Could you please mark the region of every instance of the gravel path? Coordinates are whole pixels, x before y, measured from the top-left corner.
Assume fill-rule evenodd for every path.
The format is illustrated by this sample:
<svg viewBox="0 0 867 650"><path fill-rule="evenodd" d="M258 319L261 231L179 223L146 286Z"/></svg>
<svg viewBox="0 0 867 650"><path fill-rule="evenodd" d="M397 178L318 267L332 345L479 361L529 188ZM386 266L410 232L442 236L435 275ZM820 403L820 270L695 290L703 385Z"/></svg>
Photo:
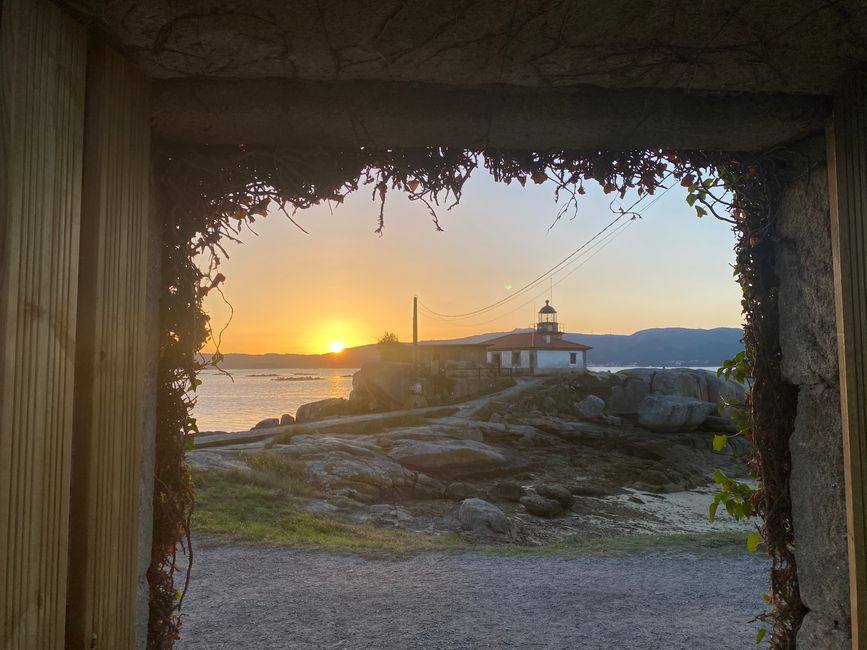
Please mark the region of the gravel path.
<svg viewBox="0 0 867 650"><path fill-rule="evenodd" d="M180 650L229 649L443 649L553 648L557 649L716 650L751 648L758 624L748 622L759 612L767 575L767 557L729 550L686 552L642 552L612 556L504 556L473 552L433 552L401 560L373 560L354 556L281 548L239 546L199 542L190 592L186 601Z"/></svg>

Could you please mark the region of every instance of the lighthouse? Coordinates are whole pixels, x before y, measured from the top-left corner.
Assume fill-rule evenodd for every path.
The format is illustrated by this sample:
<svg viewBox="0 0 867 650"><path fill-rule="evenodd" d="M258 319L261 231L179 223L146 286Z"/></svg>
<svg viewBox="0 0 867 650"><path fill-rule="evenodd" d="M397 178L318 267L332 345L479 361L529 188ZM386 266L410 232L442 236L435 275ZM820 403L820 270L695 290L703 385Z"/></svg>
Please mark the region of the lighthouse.
<svg viewBox="0 0 867 650"><path fill-rule="evenodd" d="M559 322L556 309L547 300L538 312L538 318L534 328L529 331L516 332L488 341L486 359L489 364L501 370L507 368L510 373L544 375L586 371L587 365L586 354L590 347L580 343L563 339L564 330Z"/></svg>
<svg viewBox="0 0 867 650"><path fill-rule="evenodd" d="M538 320L536 326L536 333L543 335L553 335L558 336L563 333L558 322L557 313L556 309L550 305L550 301L546 300L544 306L538 311Z"/></svg>

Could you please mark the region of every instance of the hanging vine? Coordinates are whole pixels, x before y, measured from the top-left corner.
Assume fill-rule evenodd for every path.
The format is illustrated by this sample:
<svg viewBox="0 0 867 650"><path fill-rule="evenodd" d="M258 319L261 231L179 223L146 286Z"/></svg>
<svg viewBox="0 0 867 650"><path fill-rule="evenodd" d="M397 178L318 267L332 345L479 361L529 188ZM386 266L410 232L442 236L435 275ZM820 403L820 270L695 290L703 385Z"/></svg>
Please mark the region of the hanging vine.
<svg viewBox="0 0 867 650"><path fill-rule="evenodd" d="M157 155L159 198L164 211L158 418L152 562L148 574L151 589L149 648L170 648L179 635L181 605L191 563L190 524L194 493L183 457L197 429L191 415L198 372L208 363L220 363L219 349L208 362L198 354L211 331L202 300L225 279L217 268L224 257L223 240L237 240L242 231L275 207L300 228L294 217L297 210L324 202L341 203L346 195L365 187L379 204L375 232L382 233L386 227L385 208L388 192L397 191L425 205L436 229L440 229L438 211L459 203L466 180L481 165L500 183L550 183L557 198L567 197L557 217L576 211L587 182L595 182L607 193L622 198L632 189L642 196L674 181L688 188L688 201L699 217L709 215L730 222L738 234L737 275L744 293L745 340L749 370L753 378L751 434L755 450L753 467L762 484L751 503L763 522L762 535L772 559L771 590L774 624L771 641L774 648L790 649L805 609L800 600L794 556L788 481L789 471L788 438L793 428L796 393L781 378L776 276L773 267L774 214L780 198L781 176L774 155L756 158L704 152L675 152L656 149L630 152L519 151L436 148L389 150L305 151L241 147L165 149ZM177 574L184 576L180 590L176 584ZM178 548L187 558L178 563Z"/></svg>

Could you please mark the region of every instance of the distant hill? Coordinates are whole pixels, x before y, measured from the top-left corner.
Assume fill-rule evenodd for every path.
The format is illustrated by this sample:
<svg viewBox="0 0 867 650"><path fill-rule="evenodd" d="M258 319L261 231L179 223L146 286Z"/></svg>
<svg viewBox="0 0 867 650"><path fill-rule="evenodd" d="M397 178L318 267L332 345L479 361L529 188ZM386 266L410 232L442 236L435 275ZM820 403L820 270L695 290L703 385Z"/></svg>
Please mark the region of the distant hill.
<svg viewBox="0 0 867 650"><path fill-rule="evenodd" d="M283 354L273 353L257 355L251 354L228 353L224 355L224 360L220 365L227 369L306 368L356 368L369 361L379 359L376 343L347 349L340 353L314 354Z"/></svg>
<svg viewBox="0 0 867 650"><path fill-rule="evenodd" d="M565 339L589 344L593 349L588 352L588 365L607 366L718 366L744 348L742 340L743 332L740 328L691 329L683 328L656 328L639 331L631 335L600 335L566 334Z"/></svg>
<svg viewBox="0 0 867 650"><path fill-rule="evenodd" d="M741 328L694 329L684 328L655 328L636 332L630 335L565 334L565 340L583 343L592 347L588 354L588 364L596 366L717 366L743 349ZM348 349L338 354L333 353L314 355L292 354L226 354L222 366L229 369L234 368L260 369L265 368L354 368L378 358L377 345L371 344ZM498 332L447 340L425 341L421 345L443 343L481 343L512 332ZM525 329L519 329L513 332L530 331Z"/></svg>

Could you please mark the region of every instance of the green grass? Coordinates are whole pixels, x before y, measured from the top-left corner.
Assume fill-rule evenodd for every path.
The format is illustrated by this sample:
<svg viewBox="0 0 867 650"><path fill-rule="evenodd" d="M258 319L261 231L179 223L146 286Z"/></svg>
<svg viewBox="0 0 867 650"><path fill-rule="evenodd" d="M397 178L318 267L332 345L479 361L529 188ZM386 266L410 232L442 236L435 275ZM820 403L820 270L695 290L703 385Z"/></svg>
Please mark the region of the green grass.
<svg viewBox="0 0 867 650"><path fill-rule="evenodd" d="M492 415L497 412L503 410L503 403L487 402L474 412L471 419L483 421L489 421Z"/></svg>
<svg viewBox="0 0 867 650"><path fill-rule="evenodd" d="M643 535L577 540L539 546L526 546L514 544L482 545L468 543L455 534L435 536L342 521L327 516L303 512L302 506L317 493L307 482L300 464L273 454L258 454L246 457L252 468L250 472L226 471L193 471L197 497L193 520L193 533L216 535L240 542L289 546L338 552L349 552L375 557L401 557L420 552L438 550L467 550L510 555L552 554L569 556L589 554L625 554L654 551L691 551L705 554L744 553L746 533L738 532L661 535Z"/></svg>
<svg viewBox="0 0 867 650"><path fill-rule="evenodd" d="M730 553L746 553L747 532L727 531L719 532L665 534L643 534L569 541L542 547L543 552L571 554L601 554L610 555L654 551L673 551L677 552L694 551L713 554Z"/></svg>
<svg viewBox="0 0 867 650"><path fill-rule="evenodd" d="M266 454L247 458L255 470L248 472L194 471L193 476L196 492L196 508L193 515L193 532L199 534L203 533L227 537L236 541L294 546L338 552L353 552L374 555L400 556L419 551L460 547L460 539L455 535L432 536L418 535L395 529L378 528L371 525L346 523L329 517L304 512L301 507L314 492L298 473L299 469L294 463Z"/></svg>

